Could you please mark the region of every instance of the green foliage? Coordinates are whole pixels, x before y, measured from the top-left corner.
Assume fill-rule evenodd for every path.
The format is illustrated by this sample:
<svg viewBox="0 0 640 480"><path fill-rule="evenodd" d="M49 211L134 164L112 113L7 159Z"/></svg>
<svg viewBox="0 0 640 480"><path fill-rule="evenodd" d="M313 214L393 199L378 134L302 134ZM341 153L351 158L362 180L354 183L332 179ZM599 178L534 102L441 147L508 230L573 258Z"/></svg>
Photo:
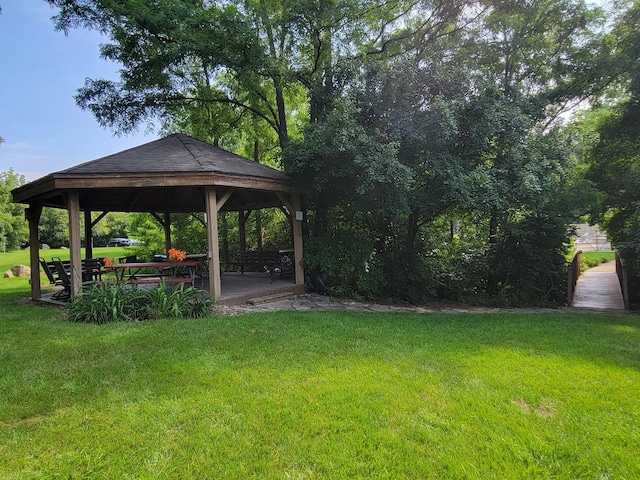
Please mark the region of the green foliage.
<svg viewBox="0 0 640 480"><path fill-rule="evenodd" d="M628 277L630 300L635 306L640 305L640 154L640 65L637 54L637 46L640 39L640 6L636 3L621 17L613 32L613 57L621 74L620 80L628 96L612 107L600 110L600 115L596 118L598 139L594 142L590 152L588 177L605 194L600 208L593 210L593 220L601 225L608 233L615 248L619 251L628 271Z"/></svg>
<svg viewBox="0 0 640 480"><path fill-rule="evenodd" d="M48 208L43 208L39 224L39 237L42 244L48 245L52 248L58 248L69 245L69 230L68 232L69 219L68 212L64 210L53 208Z"/></svg>
<svg viewBox="0 0 640 480"><path fill-rule="evenodd" d="M208 251L207 242L207 236L205 222L203 213L195 213L193 214L172 214L171 219L172 243L173 247L184 251L188 253L200 253Z"/></svg>
<svg viewBox="0 0 640 480"><path fill-rule="evenodd" d="M69 319L74 322L103 324L111 322L130 321L145 319L144 313L145 297L143 290L129 285L121 284L104 284L95 286L75 297L68 306Z"/></svg>
<svg viewBox="0 0 640 480"><path fill-rule="evenodd" d="M481 217L472 215L458 215L449 217L439 217L423 229L425 248L430 252L432 267L437 279L437 287L436 294L437 298L475 303L482 302L490 269L488 260L486 239L488 228L488 222Z"/></svg>
<svg viewBox="0 0 640 480"><path fill-rule="evenodd" d="M310 237L305 244L305 254L304 258L305 268L310 271L315 269L319 270L327 286L335 293L341 295L357 295L364 283L368 283L367 291L371 293L380 293L381 280L373 281L369 275L374 247L374 243L367 231L359 228L355 224L350 227L338 222L323 233L319 233Z"/></svg>
<svg viewBox="0 0 640 480"><path fill-rule="evenodd" d="M18 249L29 240L28 225L24 214L25 206L12 203L11 191L16 188L26 183L24 176L17 174L11 169L6 172L0 172L0 249L8 251Z"/></svg>
<svg viewBox="0 0 640 480"><path fill-rule="evenodd" d="M192 286L185 288L182 283L169 291L163 283L151 290L125 284L103 284L95 286L75 297L69 305L68 310L69 319L74 322L103 324L112 322L152 320L160 318L200 318L212 314L212 302L199 291Z"/></svg>
<svg viewBox="0 0 640 480"><path fill-rule="evenodd" d="M582 251L582 265L581 270L583 271L589 268L592 268L601 264L610 262L615 261L615 252L591 251Z"/></svg>
<svg viewBox="0 0 640 480"><path fill-rule="evenodd" d="M130 234L131 214L120 212L109 212L98 224L93 227L93 235L94 245L99 246L106 246L108 242L111 238L130 238ZM93 218L96 218L97 213L93 213Z"/></svg>
<svg viewBox="0 0 640 480"><path fill-rule="evenodd" d="M149 214L132 214L131 233L134 238L139 239L142 243L134 247L133 250L140 259L151 259L154 255L166 253L164 230L155 218Z"/></svg>
<svg viewBox="0 0 640 480"><path fill-rule="evenodd" d="M592 183L577 166L580 150L560 126L559 116L573 103L588 99L611 84L627 63L607 61L613 42L604 28L604 11L579 0L508 1L478 3L453 0L442 2L305 1L293 2L142 2L131 0L47 0L60 8L56 26L66 30L77 25L102 30L110 39L102 54L123 65L120 82L88 80L76 99L82 107L90 109L101 123L123 133L158 115L165 130L184 129L207 141L227 143L248 157L278 166L280 151L285 169L312 188L307 205L311 218L306 263L321 268L336 291L367 296L387 296L415 303L434 293L451 297L487 295L508 302L554 302L562 298L561 262L571 222L596 200ZM284 219L267 214L255 217L255 235L249 235L251 245L276 245L287 240ZM189 251L203 249L198 223L184 217L175 221L174 245ZM165 251L160 227L140 219L133 231L148 244L140 250L147 256ZM225 219L221 229L223 256L239 243L235 228ZM474 217L476 225L461 221L461 227L473 233L446 237L446 224ZM263 220L276 230L271 239L264 236ZM629 39L624 45L633 46L633 35L613 34ZM300 137L302 123L311 122Z"/></svg>
<svg viewBox="0 0 640 480"><path fill-rule="evenodd" d="M366 212L376 209L391 214L407 210L406 196L412 182L411 171L399 162L397 156L397 145L389 140L381 131L370 131L358 121L359 110L352 104L347 102L337 102L325 122L310 125L305 132L304 140L295 143L287 150L283 162L288 173L301 177L312 185L312 194L310 200L319 209L325 212L337 205L344 205L353 211Z"/></svg>
<svg viewBox="0 0 640 480"><path fill-rule="evenodd" d="M438 284L436 271L437 265L433 258L427 256L425 252L395 244L386 248L375 257L372 268L378 269L382 281L379 291L364 291L369 298L378 298L391 299L405 303L418 304L429 301L437 295Z"/></svg>
<svg viewBox="0 0 640 480"><path fill-rule="evenodd" d="M538 213L523 218L516 222L509 222L495 247L488 252L488 263L499 283L498 297L503 305L559 305L565 300L566 288L566 257L568 249L569 232L564 219Z"/></svg>
<svg viewBox="0 0 640 480"><path fill-rule="evenodd" d="M181 283L174 288L169 290L162 284L152 290L144 290L143 319L174 318L200 318L208 316L212 313L213 307L211 302L207 297L205 293L198 290L192 286L186 287Z"/></svg>

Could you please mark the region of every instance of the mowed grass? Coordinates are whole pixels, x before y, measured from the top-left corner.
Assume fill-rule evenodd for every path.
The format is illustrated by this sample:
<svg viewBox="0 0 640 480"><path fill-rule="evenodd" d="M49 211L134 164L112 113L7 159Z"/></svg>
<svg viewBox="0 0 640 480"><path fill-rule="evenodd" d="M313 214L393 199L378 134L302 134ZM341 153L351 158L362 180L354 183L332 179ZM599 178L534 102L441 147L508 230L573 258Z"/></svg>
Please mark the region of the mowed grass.
<svg viewBox="0 0 640 480"><path fill-rule="evenodd" d="M20 279L1 279L0 290L0 479L52 478L238 478L280 479L289 478L478 478L640 478L640 321L637 315L575 314L390 314L346 312L283 312L191 320L177 320L97 326L65 322L60 309L23 304L29 290Z"/></svg>
<svg viewBox="0 0 640 480"><path fill-rule="evenodd" d="M0 273L4 272L17 264L29 265L30 253L28 249L5 253L0 253ZM92 249L94 258L103 257L108 257L117 258L129 255L135 250L126 247L96 247ZM54 257L58 257L63 260L68 260L70 257L70 251L67 249L48 249L39 251L39 255L49 261ZM85 249L81 248L81 257L85 259Z"/></svg>
<svg viewBox="0 0 640 480"><path fill-rule="evenodd" d="M584 262L588 268L595 266L602 263L611 262L615 261L615 252L611 251L605 251L607 252L599 251L582 251L583 260L583 264Z"/></svg>

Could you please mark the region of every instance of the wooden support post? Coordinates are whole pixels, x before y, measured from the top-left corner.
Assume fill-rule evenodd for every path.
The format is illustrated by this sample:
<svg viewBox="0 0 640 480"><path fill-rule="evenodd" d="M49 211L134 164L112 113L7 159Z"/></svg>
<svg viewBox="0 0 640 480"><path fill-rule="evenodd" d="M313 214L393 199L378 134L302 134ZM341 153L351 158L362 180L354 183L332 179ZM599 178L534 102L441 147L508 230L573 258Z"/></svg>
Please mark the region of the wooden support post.
<svg viewBox="0 0 640 480"><path fill-rule="evenodd" d="M34 204L30 204L28 208L25 211L25 216L28 221L29 227L30 257L31 279L31 296L33 300L37 300L41 298L42 294L41 283L39 257L39 251L40 245L38 228L43 206Z"/></svg>
<svg viewBox="0 0 640 480"><path fill-rule="evenodd" d="M90 210L86 210L84 216L85 243L85 258L93 258L93 253L92 230L92 213Z"/></svg>
<svg viewBox="0 0 640 480"><path fill-rule="evenodd" d="M165 250L168 256L168 251L172 248L171 227L171 220L170 213L166 212L164 214L164 220L162 224L164 228L165 242Z"/></svg>
<svg viewBox="0 0 640 480"><path fill-rule="evenodd" d="M296 218L296 212L301 211L301 203L299 194L291 194L291 208L294 210L290 212L293 225L292 233L294 250L295 268L295 281L296 285L304 285L303 249L303 239L302 224L303 220Z"/></svg>
<svg viewBox="0 0 640 480"><path fill-rule="evenodd" d="M75 189L68 192L67 203L69 218L70 252L70 264L71 296L72 298L80 292L82 285L81 243L80 226L80 217L79 194Z"/></svg>
<svg viewBox="0 0 640 480"><path fill-rule="evenodd" d="M251 211L246 212L244 211L238 211L239 231L239 250L242 252L246 251L246 222L251 212Z"/></svg>
<svg viewBox="0 0 640 480"><path fill-rule="evenodd" d="M210 298L215 301L221 300L221 282L219 252L218 227L218 204L216 198L216 191L214 187L207 187L205 201L206 205L209 267L210 293Z"/></svg>

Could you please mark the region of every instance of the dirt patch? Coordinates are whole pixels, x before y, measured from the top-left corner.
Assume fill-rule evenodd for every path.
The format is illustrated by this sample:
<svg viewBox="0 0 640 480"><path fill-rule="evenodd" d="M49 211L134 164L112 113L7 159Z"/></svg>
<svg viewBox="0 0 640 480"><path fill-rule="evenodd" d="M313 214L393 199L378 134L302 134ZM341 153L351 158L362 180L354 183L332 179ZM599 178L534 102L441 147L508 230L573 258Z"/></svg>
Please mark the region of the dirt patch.
<svg viewBox="0 0 640 480"><path fill-rule="evenodd" d="M525 400L520 398L512 400L511 403L521 409L524 413L534 414L541 418L548 418L555 417L556 413L555 409L549 406L542 405L534 406L528 404Z"/></svg>

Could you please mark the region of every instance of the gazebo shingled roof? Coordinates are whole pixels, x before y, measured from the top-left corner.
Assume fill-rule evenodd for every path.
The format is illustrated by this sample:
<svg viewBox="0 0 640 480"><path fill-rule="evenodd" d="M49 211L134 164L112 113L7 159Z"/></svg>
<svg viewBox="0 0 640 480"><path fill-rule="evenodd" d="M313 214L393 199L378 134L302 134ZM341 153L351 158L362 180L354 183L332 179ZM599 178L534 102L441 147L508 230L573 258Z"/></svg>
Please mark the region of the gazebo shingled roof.
<svg viewBox="0 0 640 480"><path fill-rule="evenodd" d="M158 212L187 212L204 211L204 187L239 188L225 205L224 210L250 210L282 205L277 193L303 192L290 177L281 172L183 134L174 134L169 136L51 174L14 190L14 202L27 203L37 200L46 206L65 208L66 203L63 192L69 189L80 189L80 209L93 211Z"/></svg>
<svg viewBox="0 0 640 480"><path fill-rule="evenodd" d="M304 277L302 266L302 232L299 211L301 207L301 196L306 190L284 173L182 134L174 134L136 147L91 161L51 174L13 190L13 202L29 204L27 215L30 231L33 299L40 298L41 290L38 263L38 224L43 206L68 209L69 221L73 295L80 290L80 211L85 211L85 236L91 236L92 221L91 212L147 212L159 214L201 212L208 212L207 232L209 253L209 270L212 274L210 293L216 300L220 298L220 276L217 231L217 212L222 211L248 211L271 207L286 207L292 219L296 270L296 286L303 289ZM88 246L87 255L92 251Z"/></svg>

